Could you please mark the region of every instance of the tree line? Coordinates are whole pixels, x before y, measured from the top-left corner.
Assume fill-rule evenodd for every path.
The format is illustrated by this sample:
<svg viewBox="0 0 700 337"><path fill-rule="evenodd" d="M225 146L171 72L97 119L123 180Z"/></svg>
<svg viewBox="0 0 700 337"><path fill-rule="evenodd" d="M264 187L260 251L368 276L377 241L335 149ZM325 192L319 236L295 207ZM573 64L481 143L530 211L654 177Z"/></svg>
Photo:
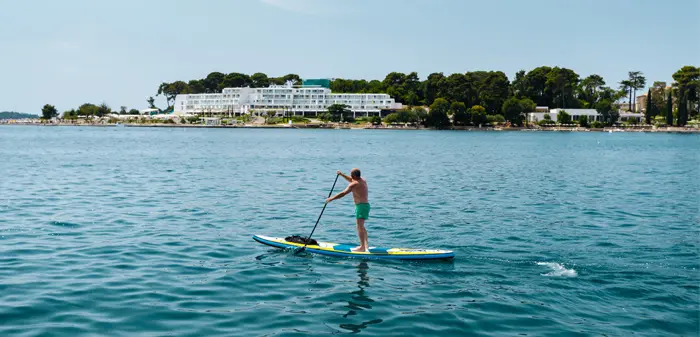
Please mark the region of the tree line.
<svg viewBox="0 0 700 337"><path fill-rule="evenodd" d="M410 106L432 106L429 111L450 116L456 126L488 121L489 116L501 115L505 120L520 126L524 118L523 113L534 111L536 106L545 106L551 108L584 108L597 109L610 124L617 120L617 101L629 97L628 109L634 112L637 91L646 87L646 79L641 71L630 71L626 80L608 85L601 75L593 74L583 78L573 70L560 67L541 66L528 71L522 70L516 73L512 82L503 71L476 71L446 75L442 73L430 73L425 80L421 80L416 72L407 73L391 72L382 80L358 80L337 78L330 81L330 89L336 93L387 93L398 102ZM672 90L665 90L665 82L655 82L649 96L654 108L645 112L651 116L672 114L677 125L685 125L689 118L698 115L698 104L700 73L700 67L685 66L673 74L674 81ZM201 79L163 83L158 88L156 96L163 95L170 110L177 94L218 93L225 87L266 87L272 84L283 84L290 81L300 84L302 79L294 73L279 77L269 77L263 73L247 74L214 72ZM666 100L670 91L673 101L673 111L667 108ZM426 117L425 121L445 121L443 117ZM155 109L154 98L149 97L149 106Z"/></svg>
<svg viewBox="0 0 700 337"><path fill-rule="evenodd" d="M25 119L38 118L40 117L34 114L23 113L8 111L1 111L0 114L0 120L7 119Z"/></svg>
<svg viewBox="0 0 700 337"><path fill-rule="evenodd" d="M232 87L250 87L254 88L261 87L267 87L273 84L281 85L291 81L297 84L301 84L302 80L297 74L290 74L280 77L269 77L263 73L257 73L250 75L239 73L233 73L225 74L218 72L212 72L202 79L188 80L190 81L177 81L170 83L163 82L159 85L156 96L164 95L168 107L164 110L171 110L174 103L175 97L180 94L219 93L225 88ZM151 96L147 101L150 108L158 109L154 104L155 99Z"/></svg>
<svg viewBox="0 0 700 337"><path fill-rule="evenodd" d="M125 106L121 106L119 110L114 111L104 102L98 105L90 103L85 103L81 105L76 109L71 109L64 112L61 118L68 119L75 119L79 117L103 117L110 114L131 115L138 115L140 114L139 110L133 109L129 109ZM47 104L42 110L43 119L50 119L45 116L52 114L55 115L56 113L55 107Z"/></svg>

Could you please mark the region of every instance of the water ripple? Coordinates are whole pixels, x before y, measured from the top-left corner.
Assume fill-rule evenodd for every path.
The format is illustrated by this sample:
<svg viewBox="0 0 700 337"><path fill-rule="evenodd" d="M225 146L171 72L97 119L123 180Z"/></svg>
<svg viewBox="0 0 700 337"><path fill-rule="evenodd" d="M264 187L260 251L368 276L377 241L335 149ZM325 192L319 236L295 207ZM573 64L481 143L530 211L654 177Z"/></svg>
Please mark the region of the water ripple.
<svg viewBox="0 0 700 337"><path fill-rule="evenodd" d="M269 336L356 334L375 336L398 335L596 335L619 336L697 335L700 285L698 178L700 136L582 133L390 132L381 131L164 129L60 127L4 127L0 127L0 157L0 171L5 179L0 182L0 336L158 336L169 335L226 336L246 335ZM306 235L316 219L336 170L361 167L371 186L372 217L367 223L371 244L410 247L432 247L456 250L457 258L450 262L357 261L293 253L256 244L251 234ZM355 242L352 202L344 199L329 205L314 237L343 242ZM45 166L40 175L26 173Z"/></svg>

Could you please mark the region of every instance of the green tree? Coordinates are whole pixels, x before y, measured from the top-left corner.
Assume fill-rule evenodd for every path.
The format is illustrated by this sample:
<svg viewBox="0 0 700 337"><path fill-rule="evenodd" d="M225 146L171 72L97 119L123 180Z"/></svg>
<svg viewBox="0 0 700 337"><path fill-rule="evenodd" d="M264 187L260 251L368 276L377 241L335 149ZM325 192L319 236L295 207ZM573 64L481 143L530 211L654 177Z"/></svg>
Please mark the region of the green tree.
<svg viewBox="0 0 700 337"><path fill-rule="evenodd" d="M251 83L251 87L255 88L268 87L270 84L270 80L266 74L258 72L259 73L255 73L250 77Z"/></svg>
<svg viewBox="0 0 700 337"><path fill-rule="evenodd" d="M526 74L524 79L526 88L524 96L529 98L536 102L536 105L541 106L552 106L553 95L551 89L547 84L548 73L553 69L547 66L541 66L530 71Z"/></svg>
<svg viewBox="0 0 700 337"><path fill-rule="evenodd" d="M628 73L629 77L628 81L631 83L631 87L633 91L633 97L630 98L636 98L636 91L642 89L646 86L646 79L640 71L631 71ZM633 102L633 111L637 111L636 104L636 99Z"/></svg>
<svg viewBox="0 0 700 337"><path fill-rule="evenodd" d="M55 106L49 104L45 104L42 108L42 118L47 120L52 118L57 117L58 113L56 108L55 107Z"/></svg>
<svg viewBox="0 0 700 337"><path fill-rule="evenodd" d="M461 102L453 102L450 106L449 114L452 115L453 123L454 125L459 126L468 124L470 120L470 116L467 112L466 105Z"/></svg>
<svg viewBox="0 0 700 337"><path fill-rule="evenodd" d="M76 119L78 115L78 113L75 109L71 109L71 110L64 111L63 115L62 116L63 119Z"/></svg>
<svg viewBox="0 0 700 337"><path fill-rule="evenodd" d="M522 125L526 113L535 111L536 105L532 100L528 98L518 99L515 97L511 97L505 101L502 107L502 112L505 119L509 121L515 125Z"/></svg>
<svg viewBox="0 0 700 337"><path fill-rule="evenodd" d="M388 114L384 119L384 122L388 124L400 123L399 118L399 114L396 112Z"/></svg>
<svg viewBox="0 0 700 337"><path fill-rule="evenodd" d="M162 95L165 96L168 109L172 107L174 103L176 96L180 94L186 94L190 92L188 84L182 81L177 81L172 83L162 83L159 88L156 96Z"/></svg>
<svg viewBox="0 0 700 337"><path fill-rule="evenodd" d="M414 107L411 111L412 115L416 116L417 120L417 122L425 125L428 117L428 115L427 110L422 107Z"/></svg>
<svg viewBox="0 0 700 337"><path fill-rule="evenodd" d="M652 119L656 114L654 110L654 107L652 103L652 96L651 89L649 89L648 92L646 101L645 114L646 124L651 124Z"/></svg>
<svg viewBox="0 0 700 337"><path fill-rule="evenodd" d="M663 112L665 117L666 91L666 82L660 81L655 81L651 87L651 91L654 113L657 115Z"/></svg>
<svg viewBox="0 0 700 337"><path fill-rule="evenodd" d="M208 74L206 78L201 81L203 85L205 93L219 93L219 86L222 82L225 76L223 73L217 72L213 72Z"/></svg>
<svg viewBox="0 0 700 337"><path fill-rule="evenodd" d="M498 114L494 115L488 115L486 116L487 122L488 123L492 125L496 125L500 124L505 123L505 119L502 115Z"/></svg>
<svg viewBox="0 0 700 337"><path fill-rule="evenodd" d="M470 113L473 125L478 125L483 124L487 122L487 117L486 110L483 106L479 105L475 105L470 108Z"/></svg>
<svg viewBox="0 0 700 337"><path fill-rule="evenodd" d="M327 108L328 113L332 116L332 121L338 121L345 120L349 114L353 113L352 112L347 105L343 104L333 104Z"/></svg>
<svg viewBox="0 0 700 337"><path fill-rule="evenodd" d="M278 82L282 82L278 84L285 84L288 82L292 82L293 85L301 85L303 81L302 80L300 76L296 74L288 74L281 77Z"/></svg>
<svg viewBox="0 0 700 337"><path fill-rule="evenodd" d="M265 123L267 124L271 123L270 122L275 116L277 112L276 111L269 110L265 112L267 113L266 114Z"/></svg>
<svg viewBox="0 0 700 337"><path fill-rule="evenodd" d="M382 82L378 80L370 80L368 84L368 89L367 87L366 92L371 93L381 93L385 92L385 88L383 86Z"/></svg>
<svg viewBox="0 0 700 337"><path fill-rule="evenodd" d="M508 97L510 84L506 75L500 71L491 71L493 72L488 72L483 82L478 87L478 93L479 101L484 104L487 111L492 113L496 113L500 112L503 104Z"/></svg>
<svg viewBox="0 0 700 337"><path fill-rule="evenodd" d="M161 110L154 105L155 100L152 96L148 98L147 101L148 104L150 109L156 109Z"/></svg>
<svg viewBox="0 0 700 337"><path fill-rule="evenodd" d="M688 109L687 92L681 92L681 95L678 101L678 111L677 126L684 126L687 124L688 116Z"/></svg>
<svg viewBox="0 0 700 337"><path fill-rule="evenodd" d="M512 96L503 103L502 108L502 112L505 119L514 123L518 122L522 119L520 117L522 112L522 108L520 104L520 100L516 97Z"/></svg>
<svg viewBox="0 0 700 337"><path fill-rule="evenodd" d="M667 95L666 104L666 122L667 126L672 126L673 124L673 108L672 93L670 90Z"/></svg>
<svg viewBox="0 0 700 337"><path fill-rule="evenodd" d="M598 102L599 98L599 93L604 85L606 84L603 78L596 74L592 74L582 80L580 84L583 99L591 105L589 106L594 106Z"/></svg>
<svg viewBox="0 0 700 337"><path fill-rule="evenodd" d="M125 106L120 106L120 109L119 114L122 115L123 115L127 114L127 107Z"/></svg>
<svg viewBox="0 0 700 337"><path fill-rule="evenodd" d="M690 107L690 112L693 116L697 115L699 109L698 105L700 102L700 67L688 66L684 66L673 74L674 81L673 86L677 92L677 97L681 97L685 94Z"/></svg>
<svg viewBox="0 0 700 337"><path fill-rule="evenodd" d="M203 80L190 80L187 85L189 89L189 93L194 94L205 93L206 91Z"/></svg>
<svg viewBox="0 0 700 337"><path fill-rule="evenodd" d="M439 129L449 127L450 121L447 114L450 108L448 101L442 98L437 98L430 107L427 120L427 125Z"/></svg>
<svg viewBox="0 0 700 337"><path fill-rule="evenodd" d="M404 93L404 102L409 105L417 105L424 100L423 92L421 89L421 83L417 73L415 72L411 72L405 76L404 81L402 87Z"/></svg>
<svg viewBox="0 0 700 337"><path fill-rule="evenodd" d="M554 95L553 106L557 107L566 108L568 107L575 108L579 106L578 102L574 96L575 89L578 87L579 79L579 75L572 70L565 68L554 67L547 75L546 78L546 85L549 90Z"/></svg>
<svg viewBox="0 0 700 337"><path fill-rule="evenodd" d="M103 102L98 106L97 113L96 113L98 117L102 117L107 115L111 113L112 112L110 107L105 103Z"/></svg>
<svg viewBox="0 0 700 337"><path fill-rule="evenodd" d="M414 92L413 91L409 91L408 93L404 95L403 100L404 103L410 106L414 106L419 104L420 103L420 99L418 95Z"/></svg>
<svg viewBox="0 0 700 337"><path fill-rule="evenodd" d="M623 97L626 97L626 92L621 92L617 90L615 90L609 87L601 87L601 88L598 94L599 97L597 102L593 106L594 108L596 104L602 100L610 100L608 101L614 102L618 100Z"/></svg>
<svg viewBox="0 0 700 337"><path fill-rule="evenodd" d="M377 115L373 116L369 119L369 122L374 125L378 125L381 124L382 121L380 116L375 116Z"/></svg>
<svg viewBox="0 0 700 337"><path fill-rule="evenodd" d="M518 98L524 97L527 93L526 70L521 70L516 73L515 79L512 82L510 87L511 91L511 96Z"/></svg>
<svg viewBox="0 0 700 337"><path fill-rule="evenodd" d="M385 122L390 123L417 123L422 122L417 111L415 107L414 109L403 109L396 112L390 114L385 118ZM424 113L424 108L423 111Z"/></svg>
<svg viewBox="0 0 700 337"><path fill-rule="evenodd" d="M95 116L98 114L99 107L93 104L87 103L85 103L78 108L77 114L80 116L90 117Z"/></svg>
<svg viewBox="0 0 700 337"><path fill-rule="evenodd" d="M557 122L560 124L570 124L572 121L571 115L569 115L566 111L562 110L557 114Z"/></svg>
<svg viewBox="0 0 700 337"><path fill-rule="evenodd" d="M624 80L620 82L620 90L629 93L629 106L628 111L633 111L632 105L633 103L632 94L633 82L630 80Z"/></svg>
<svg viewBox="0 0 700 337"><path fill-rule="evenodd" d="M140 114L139 110L135 109L130 109L128 113L130 115L136 115Z"/></svg>
<svg viewBox="0 0 700 337"><path fill-rule="evenodd" d="M423 85L424 89L425 105L431 105L438 96L439 89L439 85L440 81L444 79L443 73L431 73L426 80Z"/></svg>
<svg viewBox="0 0 700 337"><path fill-rule="evenodd" d="M439 98L443 98L449 101L468 102L474 100L470 94L474 91L471 84L465 75L456 73L458 74L452 74L443 79L439 84L440 90L438 96Z"/></svg>
<svg viewBox="0 0 700 337"><path fill-rule="evenodd" d="M251 85L252 83L250 76L240 73L231 73L226 75L225 75L221 82L218 86L218 92L222 91L225 88L233 88L246 87Z"/></svg>
<svg viewBox="0 0 700 337"><path fill-rule="evenodd" d="M588 123L588 116L584 115L580 115L578 121L580 126L583 127L587 128L589 126Z"/></svg>
<svg viewBox="0 0 700 337"><path fill-rule="evenodd" d="M527 113L533 112L536 110L536 106L535 102L528 98L524 98L520 100L520 104L522 112Z"/></svg>

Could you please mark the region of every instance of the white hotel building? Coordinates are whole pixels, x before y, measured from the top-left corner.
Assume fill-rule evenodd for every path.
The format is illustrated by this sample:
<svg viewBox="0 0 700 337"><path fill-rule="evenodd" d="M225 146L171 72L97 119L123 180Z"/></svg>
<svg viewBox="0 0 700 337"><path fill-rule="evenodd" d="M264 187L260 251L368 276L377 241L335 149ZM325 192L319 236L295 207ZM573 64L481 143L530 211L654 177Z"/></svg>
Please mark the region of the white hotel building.
<svg viewBox="0 0 700 337"><path fill-rule="evenodd" d="M320 86L293 86L290 82L285 85L275 85L265 88L224 88L222 93L210 94L182 94L175 97L174 110L176 114L225 114L231 115L254 114L263 114L274 110L279 116L286 113L300 116L314 116L326 112L329 106L335 104L346 104L356 117L380 115L382 110L402 108L401 103L397 103L387 94L333 94L330 89Z"/></svg>

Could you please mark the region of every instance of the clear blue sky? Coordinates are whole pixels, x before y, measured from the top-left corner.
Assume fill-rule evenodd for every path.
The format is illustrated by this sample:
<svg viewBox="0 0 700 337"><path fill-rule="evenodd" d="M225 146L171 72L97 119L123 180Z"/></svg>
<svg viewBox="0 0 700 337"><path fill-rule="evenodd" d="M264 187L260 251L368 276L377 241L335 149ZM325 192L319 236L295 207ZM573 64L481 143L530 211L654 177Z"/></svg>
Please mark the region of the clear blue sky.
<svg viewBox="0 0 700 337"><path fill-rule="evenodd" d="M138 109L145 108L147 96L154 95L160 82L201 78L213 71L252 73L263 72L273 77L295 72L303 78L327 78L382 79L391 71L407 72L416 71L422 79L432 72L452 73L479 70L502 70L512 79L516 71L544 65L569 67L583 77L593 73L599 74L613 87L631 70L643 71L650 85L655 79L670 82L672 73L684 65L700 65L700 0L677 0L665 2L654 0L365 0L146 0L97 1L91 0L42 0L22 1L0 0L0 111L8 110L35 113L46 103L54 104L60 112L87 102L98 103L105 102L115 109L122 105Z"/></svg>

